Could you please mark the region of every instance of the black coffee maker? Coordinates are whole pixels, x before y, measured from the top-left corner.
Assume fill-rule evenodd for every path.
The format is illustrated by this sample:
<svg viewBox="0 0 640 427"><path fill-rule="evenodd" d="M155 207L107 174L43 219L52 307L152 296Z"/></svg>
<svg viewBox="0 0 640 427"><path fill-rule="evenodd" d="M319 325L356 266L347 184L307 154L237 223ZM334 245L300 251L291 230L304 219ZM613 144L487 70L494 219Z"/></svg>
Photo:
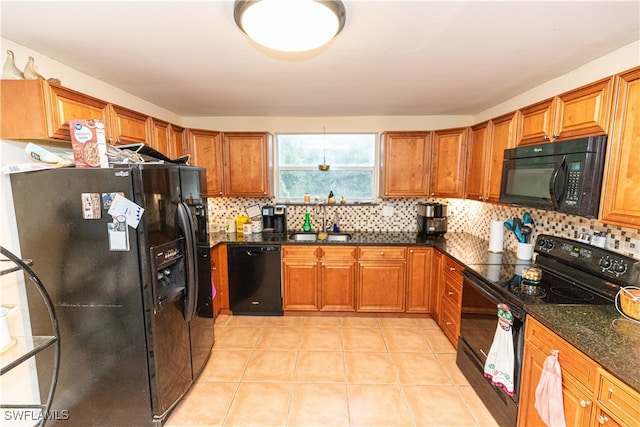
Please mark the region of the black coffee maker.
<svg viewBox="0 0 640 427"><path fill-rule="evenodd" d="M418 232L423 235L429 236L433 235L440 236L447 232L447 220L448 206L440 203L433 203L419 202L417 208Z"/></svg>
<svg viewBox="0 0 640 427"><path fill-rule="evenodd" d="M287 231L287 226L286 209L287 209L285 205L276 205L274 208L274 228L273 232L277 234L285 234Z"/></svg>
<svg viewBox="0 0 640 427"><path fill-rule="evenodd" d="M263 233L274 233L274 225L275 221L274 214L274 206L270 205L266 205L262 207L263 231Z"/></svg>

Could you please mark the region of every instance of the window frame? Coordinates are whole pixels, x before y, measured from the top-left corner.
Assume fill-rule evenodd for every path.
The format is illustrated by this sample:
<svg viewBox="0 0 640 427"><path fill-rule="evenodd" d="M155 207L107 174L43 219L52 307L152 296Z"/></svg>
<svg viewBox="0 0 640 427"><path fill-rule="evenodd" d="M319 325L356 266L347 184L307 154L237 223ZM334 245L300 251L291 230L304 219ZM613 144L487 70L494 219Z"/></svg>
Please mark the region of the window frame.
<svg viewBox="0 0 640 427"><path fill-rule="evenodd" d="M373 180L372 185L373 197L370 199L349 199L347 195L347 204L366 204L375 203L379 197L380 179L380 158L381 134L375 131L367 132L333 132L329 133L321 132L277 132L274 134L273 173L274 184L273 186L275 202L281 204L304 204L304 197L296 198L283 198L280 194L280 172L282 169L279 163L280 143L279 137L282 135L320 135L328 137L332 135L372 135L374 138L374 158L372 167L360 166L337 166L331 165L331 171L337 171L343 170L356 171L361 170L368 171L373 169ZM312 171L314 167L300 166L287 166L283 170L291 171L302 170ZM312 195L311 203L315 203L314 197L318 195ZM326 203L326 199L321 199L319 203ZM337 200L341 195L336 195Z"/></svg>

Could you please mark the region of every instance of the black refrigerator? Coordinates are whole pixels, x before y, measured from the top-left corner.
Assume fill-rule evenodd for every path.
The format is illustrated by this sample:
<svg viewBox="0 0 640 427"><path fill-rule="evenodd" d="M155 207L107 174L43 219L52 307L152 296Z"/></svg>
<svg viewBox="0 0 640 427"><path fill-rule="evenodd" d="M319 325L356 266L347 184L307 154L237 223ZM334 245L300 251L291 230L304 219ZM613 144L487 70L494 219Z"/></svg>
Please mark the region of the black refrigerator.
<svg viewBox="0 0 640 427"><path fill-rule="evenodd" d="M205 192L205 169L179 165L149 163L105 169L68 168L13 174L11 182L22 258L33 259L33 269L51 295L60 328L60 371L51 410L66 411L72 425L135 426L161 425L204 367L214 343L212 292ZM32 335L49 335L51 326L47 313L27 287ZM51 379L51 354L44 352L35 357L41 394L47 392Z"/></svg>

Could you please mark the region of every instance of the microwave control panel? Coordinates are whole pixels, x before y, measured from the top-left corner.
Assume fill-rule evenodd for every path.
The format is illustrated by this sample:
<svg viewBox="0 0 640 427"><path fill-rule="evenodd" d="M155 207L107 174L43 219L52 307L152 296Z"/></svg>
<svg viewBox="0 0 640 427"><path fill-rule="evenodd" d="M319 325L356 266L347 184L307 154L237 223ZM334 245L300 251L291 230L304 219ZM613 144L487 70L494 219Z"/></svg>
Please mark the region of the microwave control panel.
<svg viewBox="0 0 640 427"><path fill-rule="evenodd" d="M578 202L581 188L582 174L582 166L581 162L570 162L569 165L569 169L567 179L567 190L564 204L571 205L576 205Z"/></svg>

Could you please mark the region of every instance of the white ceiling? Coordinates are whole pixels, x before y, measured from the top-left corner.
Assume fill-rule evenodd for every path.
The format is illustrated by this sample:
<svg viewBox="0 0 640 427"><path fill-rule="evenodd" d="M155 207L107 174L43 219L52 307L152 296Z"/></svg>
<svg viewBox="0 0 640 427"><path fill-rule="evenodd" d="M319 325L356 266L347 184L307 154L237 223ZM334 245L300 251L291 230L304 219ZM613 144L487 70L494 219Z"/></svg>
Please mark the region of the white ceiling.
<svg viewBox="0 0 640 427"><path fill-rule="evenodd" d="M251 43L233 22L233 1L87 1L61 2L1 1L1 36L182 116L330 116L475 114L576 68L640 38L640 1L497 1L344 1L347 15L345 28L328 46L307 54L278 54Z"/></svg>

